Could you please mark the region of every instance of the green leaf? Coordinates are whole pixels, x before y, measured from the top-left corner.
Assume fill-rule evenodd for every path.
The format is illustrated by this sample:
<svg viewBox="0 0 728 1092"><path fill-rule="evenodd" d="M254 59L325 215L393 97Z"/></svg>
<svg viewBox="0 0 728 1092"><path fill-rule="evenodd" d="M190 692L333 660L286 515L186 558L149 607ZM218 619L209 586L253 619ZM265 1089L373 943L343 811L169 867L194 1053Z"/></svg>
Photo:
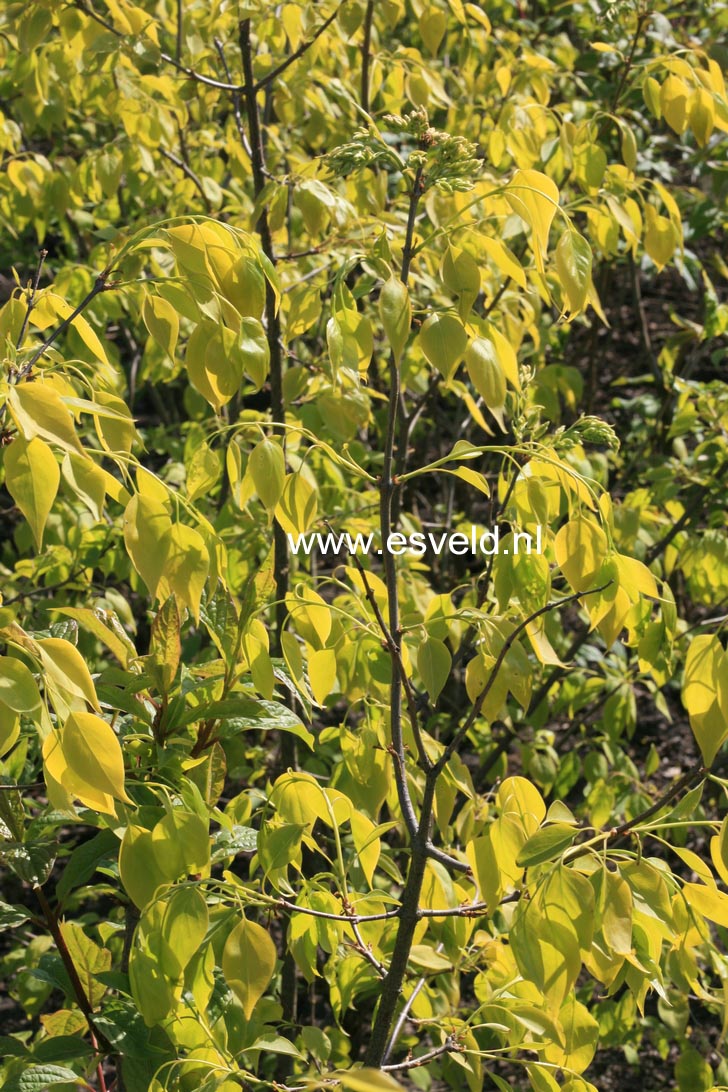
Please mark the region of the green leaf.
<svg viewBox="0 0 728 1092"><path fill-rule="evenodd" d="M147 662L149 671L154 677L161 692L168 692L177 673L182 651L180 636L180 617L175 597L170 595L155 616L151 629L150 655Z"/></svg>
<svg viewBox="0 0 728 1092"><path fill-rule="evenodd" d="M258 840L258 833L254 828L236 825L230 830L223 828L216 832L212 844L211 863L216 863L236 856L240 853L252 853L256 851Z"/></svg>
<svg viewBox="0 0 728 1092"><path fill-rule="evenodd" d="M13 1079L4 1085L4 1092L42 1092L51 1085L67 1082L80 1085L85 1083L84 1079L68 1068L47 1064L39 1066L30 1066L18 1077Z"/></svg>
<svg viewBox="0 0 728 1092"><path fill-rule="evenodd" d="M0 930L11 929L15 929L29 919L28 915L22 907L9 904L0 899Z"/></svg>
<svg viewBox="0 0 728 1092"><path fill-rule="evenodd" d="M285 1055L304 1060L304 1056L291 1041L281 1036L273 1034L266 1034L268 1035L259 1036L251 1046L245 1048L245 1053L256 1052L264 1052Z"/></svg>
<svg viewBox="0 0 728 1092"><path fill-rule="evenodd" d="M98 1004L106 991L106 987L97 980L96 976L111 969L111 953L109 949L100 946L86 934L81 924L70 921L63 921L60 926L61 932L87 997L94 1007Z"/></svg>
<svg viewBox="0 0 728 1092"><path fill-rule="evenodd" d="M112 831L104 830L77 846L67 859L59 881L56 887L56 894L61 901L73 890L89 881L101 862L118 854L119 841Z"/></svg>
<svg viewBox="0 0 728 1092"><path fill-rule="evenodd" d="M241 696L226 699L199 707L189 707L176 723L179 728L203 719L220 719L223 723L221 732L222 738L229 738L242 731L283 731L292 733L305 742L309 747L313 747L314 737L305 727L298 717L286 707L274 701L260 701Z"/></svg>

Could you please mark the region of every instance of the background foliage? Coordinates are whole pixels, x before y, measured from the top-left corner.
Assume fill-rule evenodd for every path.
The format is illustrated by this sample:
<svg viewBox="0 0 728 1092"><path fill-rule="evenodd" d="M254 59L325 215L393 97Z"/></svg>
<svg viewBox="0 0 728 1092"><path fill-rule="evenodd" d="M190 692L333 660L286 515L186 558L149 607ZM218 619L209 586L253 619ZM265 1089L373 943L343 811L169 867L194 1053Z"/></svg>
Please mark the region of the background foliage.
<svg viewBox="0 0 728 1092"><path fill-rule="evenodd" d="M728 596L725 197L725 5L629 2L561 4L403 0L290 3L175 0L3 4L0 81L2 280L0 714L2 1081L7 1092L86 1087L123 1091L296 1087L607 1089L616 1048L654 1084L696 1092L728 1084L724 1059L728 858L723 744L728 732L728 658L722 638ZM291 553L287 534L452 532L499 523L505 531L499 556ZM545 553L514 556L512 534L542 526Z"/></svg>

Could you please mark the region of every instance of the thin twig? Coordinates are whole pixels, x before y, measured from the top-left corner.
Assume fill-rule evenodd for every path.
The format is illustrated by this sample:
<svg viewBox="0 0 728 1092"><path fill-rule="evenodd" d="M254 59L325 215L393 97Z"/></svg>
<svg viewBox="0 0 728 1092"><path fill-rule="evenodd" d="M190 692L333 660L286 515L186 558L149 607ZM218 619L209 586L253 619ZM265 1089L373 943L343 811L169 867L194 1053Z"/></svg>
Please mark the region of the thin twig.
<svg viewBox="0 0 728 1092"><path fill-rule="evenodd" d="M241 144L249 159L252 159L252 152L245 129L242 116L241 99L241 95L239 91L232 91L231 95L233 106L233 114L237 130ZM215 38L214 43L224 71L227 79L231 82L231 75L225 54L223 44L220 39Z"/></svg>
<svg viewBox="0 0 728 1092"><path fill-rule="evenodd" d="M80 978L71 954L67 946L56 915L51 906L42 887L38 885L34 889L49 930L54 941L71 984L76 1001L87 1022L90 1031L97 1041L102 1044L106 1053L113 1054L113 1049L104 1035L94 1025L94 1011Z"/></svg>
<svg viewBox="0 0 728 1092"><path fill-rule="evenodd" d="M460 1052L464 1049L454 1036L448 1036L445 1042L440 1046L424 1054L414 1058L410 1058L403 1062L395 1064L383 1065L380 1067L383 1071L390 1072L405 1072L427 1064L434 1059L447 1053L456 1053Z"/></svg>
<svg viewBox="0 0 728 1092"><path fill-rule="evenodd" d="M176 60L178 64L181 63L183 44L183 0L177 0L176 17L177 24L176 29Z"/></svg>
<svg viewBox="0 0 728 1092"><path fill-rule="evenodd" d="M648 550L644 562L649 565L653 561L662 553L673 540L679 532L685 528L696 512L702 509L706 494L710 492L711 488L722 479L728 470L728 459L718 469L711 479L696 489L694 497L684 510L683 514L663 537Z"/></svg>
<svg viewBox="0 0 728 1092"><path fill-rule="evenodd" d="M85 309L95 297L112 287L108 280L110 269L106 268L98 275L92 288L67 318L62 321L59 325L33 354L18 372L17 378L22 379L28 376L37 362L49 348Z"/></svg>
<svg viewBox="0 0 728 1092"><path fill-rule="evenodd" d="M629 74L632 68L637 45L640 36L644 25L649 20L650 14L638 14L636 29L632 41L630 51L623 67L621 77L614 94L611 105L611 113L615 113L617 108Z"/></svg>
<svg viewBox="0 0 728 1092"><path fill-rule="evenodd" d="M31 314L35 304L35 298L37 294L41 275L44 262L48 254L46 249L39 250L39 258L34 276L27 294L26 303L26 310L16 344L16 349L21 350L28 327Z"/></svg>
<svg viewBox="0 0 728 1092"><path fill-rule="evenodd" d="M400 1013L389 1040L382 1061L386 1063L394 1048L413 1005L417 997L426 984L426 976L422 976L418 981L406 1001ZM442 944L438 944L436 951L438 951L442 948Z"/></svg>
<svg viewBox="0 0 728 1092"><path fill-rule="evenodd" d="M213 210L212 205L204 189L203 183L199 177L184 159L177 156L175 154L161 146L158 149L162 156L177 167L193 182L201 197L207 214L211 214Z"/></svg>
<svg viewBox="0 0 728 1092"><path fill-rule="evenodd" d="M361 107L366 114L370 114L370 75L371 53L371 42L374 8L374 0L368 0L363 23L361 90Z"/></svg>

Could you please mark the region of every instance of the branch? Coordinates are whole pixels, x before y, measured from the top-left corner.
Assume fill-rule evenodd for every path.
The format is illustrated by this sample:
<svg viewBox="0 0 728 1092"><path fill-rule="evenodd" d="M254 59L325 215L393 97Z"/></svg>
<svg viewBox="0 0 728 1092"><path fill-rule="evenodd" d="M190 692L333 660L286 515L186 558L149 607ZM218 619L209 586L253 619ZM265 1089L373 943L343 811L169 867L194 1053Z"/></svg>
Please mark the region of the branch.
<svg viewBox="0 0 728 1092"><path fill-rule="evenodd" d="M184 159L177 156L163 147L159 146L159 151L162 156L181 170L193 183L200 194L207 214L210 215L213 211L212 206L205 191L201 180Z"/></svg>
<svg viewBox="0 0 728 1092"><path fill-rule="evenodd" d="M395 642L389 629L386 624L368 579L368 575L355 552L350 551L350 555L362 579L366 597L370 604L390 655L396 662L396 666L406 697L409 719L415 740L420 765L425 772L430 768L431 763L426 753L420 728L416 697L406 673L400 649ZM325 525L332 531L330 523L325 520Z"/></svg>
<svg viewBox="0 0 728 1092"><path fill-rule="evenodd" d="M315 31L311 36L300 44L298 48L276 67L255 83L254 88L256 92L266 87L272 82L293 63L306 53L315 43L322 34L327 30L338 14L340 9L343 5L343 0L341 0L333 12Z"/></svg>
<svg viewBox="0 0 728 1092"><path fill-rule="evenodd" d="M665 550L681 530L685 528L695 513L701 509L706 495L714 485L722 479L728 470L728 459L718 469L712 479L705 483L697 489L693 498L684 511L682 515L664 536L648 550L644 562L649 565L653 561Z"/></svg>
<svg viewBox="0 0 728 1092"><path fill-rule="evenodd" d="M179 62L176 58L165 52L159 52L160 59L191 79L202 84L219 90L243 92L243 85L227 83L203 75ZM124 39L125 35L115 27L112 23L96 12L83 0L73 0L73 6L105 28L109 32L120 39Z"/></svg>
<svg viewBox="0 0 728 1092"><path fill-rule="evenodd" d="M231 94L233 105L233 111L236 126L242 147L252 162L252 152L243 123L241 105L241 97L239 91L233 91ZM228 64L225 56L223 44L220 39L215 38L214 43L217 51L227 79L231 81L231 76Z"/></svg>
<svg viewBox="0 0 728 1092"><path fill-rule="evenodd" d="M107 1053L113 1054L113 1049L106 1038L95 1026L93 1008L78 974L77 970L60 928L58 920L41 886L36 886L34 890L47 924L49 930L56 944L58 951L71 984L76 1001L87 1022L91 1034L95 1043L101 1043Z"/></svg>
<svg viewBox="0 0 728 1092"><path fill-rule="evenodd" d="M351 914L347 918L356 939L356 944L355 948L374 968L380 977L384 978L387 972L386 968L376 957L373 953L370 947L365 944L360 932L358 923Z"/></svg>
<svg viewBox="0 0 728 1092"><path fill-rule="evenodd" d="M402 684L399 665L401 661L401 637L397 581L397 568L394 555L386 548L383 555L383 562L389 614L388 626L390 654L392 659L392 682L390 692L390 724L392 744L396 758L394 769L399 801L404 817L412 807L406 782L405 755L401 718L402 708ZM395 458L394 453L401 383L398 366L393 351L390 355L390 387L380 492L380 527L382 544L388 543L393 524L393 505L398 486L393 473ZM422 167L418 167L410 195L400 280L406 285L411 263L414 228L421 192Z"/></svg>
<svg viewBox="0 0 728 1092"><path fill-rule="evenodd" d="M97 277L92 288L67 318L63 320L60 324L34 353L28 361L18 370L17 379L27 378L33 367L46 351L86 308L96 296L113 287L107 280L111 269L107 266Z"/></svg>
<svg viewBox="0 0 728 1092"><path fill-rule="evenodd" d="M364 31L362 45L361 101L361 107L366 114L370 114L370 74L371 52L371 39L374 9L374 0L367 0L367 6L363 23Z"/></svg>
<svg viewBox="0 0 728 1092"><path fill-rule="evenodd" d="M176 15L177 24L176 29L176 63L181 63L183 44L183 0L177 0Z"/></svg>
<svg viewBox="0 0 728 1092"><path fill-rule="evenodd" d="M424 1054L414 1058L409 1058L405 1061L397 1064L383 1065L380 1067L383 1071L390 1072L404 1072L427 1064L434 1059L446 1053L455 1053L462 1052L463 1047L454 1036L448 1036L444 1043L440 1046Z"/></svg>
<svg viewBox="0 0 728 1092"><path fill-rule="evenodd" d="M588 591L572 593L555 602L547 604L532 613L515 627L504 643L497 657L484 688L478 696L465 722L456 732L435 765L434 770L439 774L462 740L475 722L504 662L511 648L517 639L533 621L555 609L578 600L587 595L599 594L612 584L611 580L606 583Z"/></svg>
<svg viewBox="0 0 728 1092"><path fill-rule="evenodd" d="M418 981L403 1007L390 1037L383 1059L383 1063L386 1063L394 1048L414 1002L426 983L426 976L422 976ZM436 951L441 950L443 944L438 944Z"/></svg>
<svg viewBox="0 0 728 1092"><path fill-rule="evenodd" d="M26 311L16 343L16 349L21 350L24 341L32 311L35 305L35 299L37 292L44 262L48 252L45 248L39 251L39 258L35 274L26 298Z"/></svg>
<svg viewBox="0 0 728 1092"><path fill-rule="evenodd" d="M239 39L245 79L244 94L250 140L250 151L255 197L258 198L265 185L266 171L264 144L253 74L253 59L250 18L240 22ZM285 402L283 392L284 361L281 346L281 326L273 288L266 278L266 330L270 356L271 415L274 424L283 434L285 443ZM274 551L274 570L276 607L274 655L280 654L280 638L285 624L289 566L288 545L285 532L278 521L273 520ZM268 218L267 209L262 207L256 225L263 251L273 266L276 260ZM286 745L294 747L293 738L285 735Z"/></svg>
<svg viewBox="0 0 728 1092"><path fill-rule="evenodd" d="M611 106L611 112L614 113L617 108L629 74L632 68L637 44L644 25L650 18L649 14L639 14L637 20L637 24L634 36L631 45L630 51L624 65L619 83L615 91Z"/></svg>
<svg viewBox="0 0 728 1092"><path fill-rule="evenodd" d="M699 761L659 796L653 804L631 820L611 829L607 835L610 840L620 838L655 815L686 789L699 781L710 773L710 768L706 767Z"/></svg>

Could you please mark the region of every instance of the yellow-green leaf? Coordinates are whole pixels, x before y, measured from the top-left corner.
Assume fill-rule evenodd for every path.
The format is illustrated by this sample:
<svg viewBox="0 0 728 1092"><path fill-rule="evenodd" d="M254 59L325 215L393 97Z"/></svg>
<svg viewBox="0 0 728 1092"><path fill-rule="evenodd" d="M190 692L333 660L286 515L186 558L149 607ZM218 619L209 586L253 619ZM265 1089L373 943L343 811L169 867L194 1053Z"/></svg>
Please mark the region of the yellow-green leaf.
<svg viewBox="0 0 728 1092"><path fill-rule="evenodd" d="M423 352L429 363L436 367L446 380L453 375L466 350L468 342L467 334L461 320L452 314L433 314L424 323L419 335L419 342Z"/></svg>
<svg viewBox="0 0 728 1092"><path fill-rule="evenodd" d="M156 595L165 561L165 547L171 526L171 520L166 507L157 499L138 493L133 496L124 511L123 530L126 549L136 570L142 578L152 598Z"/></svg>
<svg viewBox="0 0 728 1092"><path fill-rule="evenodd" d="M60 732L54 731L47 736L43 746L43 757L45 769L66 791L86 806L110 814L115 814L114 800L132 803L125 790L123 755L119 741L112 729L104 720L92 713L73 712L67 718Z"/></svg>
<svg viewBox="0 0 728 1092"><path fill-rule="evenodd" d="M318 499L316 491L305 478L303 473L299 471L286 477L282 495L274 510L275 518L287 534L297 535L306 533L315 521L318 513Z"/></svg>
<svg viewBox="0 0 728 1092"><path fill-rule="evenodd" d="M691 97L689 107L689 125L700 148L706 147L714 129L716 113L714 100L709 91L704 88L698 88Z"/></svg>
<svg viewBox="0 0 728 1092"><path fill-rule="evenodd" d="M37 641L43 666L47 675L65 695L89 703L94 709L100 709L93 681L83 658L74 645L62 638L44 638Z"/></svg>
<svg viewBox="0 0 728 1092"><path fill-rule="evenodd" d="M667 78L660 89L660 104L662 114L668 124L678 135L682 134L687 126L687 106L689 94L689 89L682 79L672 73Z"/></svg>
<svg viewBox="0 0 728 1092"><path fill-rule="evenodd" d="M556 269L564 294L566 305L573 315L583 309L587 301L591 278L592 262L592 250L586 239L576 231L567 230L562 235L557 246L555 256Z"/></svg>
<svg viewBox="0 0 728 1092"><path fill-rule="evenodd" d="M342 1072L336 1071L332 1075L346 1092L397 1092L403 1090L403 1086L388 1074L377 1069L365 1068L360 1068Z"/></svg>
<svg viewBox="0 0 728 1092"><path fill-rule="evenodd" d="M418 669L424 685L432 703L435 704L448 678L452 662L452 657L445 643L437 638L429 636L419 645L417 660Z"/></svg>
<svg viewBox="0 0 728 1092"><path fill-rule="evenodd" d="M559 202L559 193L558 188L551 178L535 169L517 170L505 192L505 196L512 208L526 223L531 229L534 256L538 270L544 273L544 261L548 248L549 231Z"/></svg>
<svg viewBox="0 0 728 1092"><path fill-rule="evenodd" d="M199 611L202 592L210 569L210 558L205 541L198 531L184 524L175 523L166 532L162 545L164 560L157 591L160 598L166 599L172 593L190 610L196 622L199 622Z"/></svg>
<svg viewBox="0 0 728 1092"><path fill-rule="evenodd" d="M382 288L379 302L382 325L396 361L399 362L410 333L411 319L411 305L407 288L398 278L392 275Z"/></svg>
<svg viewBox="0 0 728 1092"><path fill-rule="evenodd" d="M72 452L80 452L82 449L75 431L72 415L55 389L42 382L25 383L10 386L8 393L8 405L12 416L19 430L27 441L38 437Z"/></svg>
<svg viewBox="0 0 728 1092"><path fill-rule="evenodd" d="M248 469L259 498L265 507L269 510L275 509L283 493L285 482L285 460L282 448L278 442L269 437L265 437L251 451L248 462Z"/></svg>
<svg viewBox="0 0 728 1092"><path fill-rule="evenodd" d="M276 965L276 949L267 931L257 924L244 919L232 930L225 943L222 956L222 969L228 984L241 1002L247 1019L252 1017L255 1007L271 980Z"/></svg>
<svg viewBox="0 0 728 1092"><path fill-rule="evenodd" d="M503 413L506 394L506 382L505 375L499 361L494 343L488 338L478 337L468 347L465 354L467 370L473 384L483 399L486 406L495 418L504 432L506 427Z"/></svg>
<svg viewBox="0 0 728 1092"><path fill-rule="evenodd" d="M28 442L19 436L5 450L4 463L6 488L29 524L38 550L42 549L43 536L46 522L56 496L60 480L60 470L50 447L37 437Z"/></svg>
<svg viewBox="0 0 728 1092"><path fill-rule="evenodd" d="M144 300L142 311L143 320L150 334L161 347L170 357L174 356L179 330L179 319L177 311L169 301L160 296L154 295L147 295Z"/></svg>
<svg viewBox="0 0 728 1092"><path fill-rule="evenodd" d="M575 591L584 591L590 588L607 555L608 545L605 533L597 523L584 517L579 517L568 522L558 531L554 543L554 550L557 562L569 583Z"/></svg>
<svg viewBox="0 0 728 1092"><path fill-rule="evenodd" d="M335 649L318 649L310 652L308 658L308 671L312 694L315 700L319 705L323 705L326 699L331 693L336 680L337 666Z"/></svg>
<svg viewBox="0 0 728 1092"><path fill-rule="evenodd" d="M70 488L88 509L97 521L101 521L106 491L106 474L89 459L82 458L75 454L66 453L61 466L63 477Z"/></svg>
<svg viewBox="0 0 728 1092"><path fill-rule="evenodd" d="M728 895L716 888L712 888L703 884L685 883L682 889L682 893L693 910L699 915L728 929Z"/></svg>
<svg viewBox="0 0 728 1092"><path fill-rule="evenodd" d="M26 665L19 660L9 656L0 656L0 701L7 707L17 713L32 713L41 706L40 692L32 674Z"/></svg>

